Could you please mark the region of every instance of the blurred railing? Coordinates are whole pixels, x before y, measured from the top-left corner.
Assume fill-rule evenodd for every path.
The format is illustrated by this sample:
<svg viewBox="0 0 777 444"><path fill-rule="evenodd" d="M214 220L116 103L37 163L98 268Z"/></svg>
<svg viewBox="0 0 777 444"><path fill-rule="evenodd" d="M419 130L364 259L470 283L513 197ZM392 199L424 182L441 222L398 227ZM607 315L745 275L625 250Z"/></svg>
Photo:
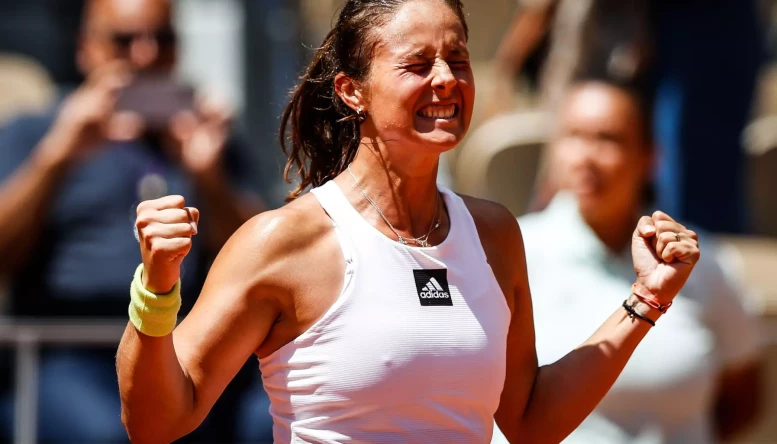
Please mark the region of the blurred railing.
<svg viewBox="0 0 777 444"><path fill-rule="evenodd" d="M122 321L68 319L47 321L37 320L27 320L21 321L10 318L0 318L0 346L11 347L15 350L15 404L14 443L19 444L37 443L38 387L39 383L38 374L41 345L61 345L96 346L117 345L127 324L126 320Z"/></svg>
<svg viewBox="0 0 777 444"><path fill-rule="evenodd" d="M36 320L18 320L0 317L0 346L11 347L15 350L15 409L14 444L25 444L37 442L38 387L39 383L38 377L40 350L43 345L55 346L59 345L98 346L118 345L127 324L126 321L99 319L80 320L72 318L48 321ZM777 321L765 322L763 335L767 345L777 347Z"/></svg>

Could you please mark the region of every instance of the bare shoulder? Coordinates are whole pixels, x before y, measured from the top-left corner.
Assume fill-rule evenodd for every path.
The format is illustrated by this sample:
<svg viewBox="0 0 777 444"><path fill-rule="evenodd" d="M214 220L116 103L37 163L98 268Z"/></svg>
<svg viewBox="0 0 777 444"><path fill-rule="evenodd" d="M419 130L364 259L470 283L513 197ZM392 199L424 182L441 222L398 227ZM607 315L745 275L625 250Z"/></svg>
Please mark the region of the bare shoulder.
<svg viewBox="0 0 777 444"><path fill-rule="evenodd" d="M297 337L318 319L336 301L343 281L345 262L336 232L330 218L313 195L308 194L281 208L258 215L250 220L234 234L222 250L208 277L209 283L214 272L218 277L213 280L227 286L240 286L232 293L244 295L243 306L257 318L272 313L272 327L254 352L260 357L267 356Z"/></svg>
<svg viewBox="0 0 777 444"><path fill-rule="evenodd" d="M253 217L237 230L222 249L213 266L212 273L224 270L235 278L243 278L256 284L279 277L291 266L307 254L319 248L332 231L332 225L328 217L312 195L308 194L281 208L265 212Z"/></svg>
<svg viewBox="0 0 777 444"><path fill-rule="evenodd" d="M464 195L460 195L474 220L482 242L494 242L498 245L502 245L502 248L512 248L516 247L516 243L522 246L522 240L519 226L515 216L504 206L496 202Z"/></svg>

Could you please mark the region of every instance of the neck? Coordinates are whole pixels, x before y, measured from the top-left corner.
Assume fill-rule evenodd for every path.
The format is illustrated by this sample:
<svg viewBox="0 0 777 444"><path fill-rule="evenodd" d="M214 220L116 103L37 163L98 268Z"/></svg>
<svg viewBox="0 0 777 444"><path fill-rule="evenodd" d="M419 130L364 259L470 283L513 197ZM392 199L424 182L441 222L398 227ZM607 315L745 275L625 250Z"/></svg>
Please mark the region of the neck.
<svg viewBox="0 0 777 444"><path fill-rule="evenodd" d="M395 155L402 150L389 148L384 141L372 138L363 138L358 152L350 168L357 181L366 194L380 209L397 232L404 237L411 238L425 235L434 221L440 219L444 226L446 220L442 203L437 194L437 178L438 156L421 157L416 154L410 158L400 159ZM348 190L347 194L357 210L377 227L389 235L391 231L377 212L364 197L347 170L340 178L344 190Z"/></svg>
<svg viewBox="0 0 777 444"><path fill-rule="evenodd" d="M607 215L595 215L582 213L583 218L595 234L610 251L617 253L622 252L630 243L637 218L639 210L635 208L629 211L615 211Z"/></svg>

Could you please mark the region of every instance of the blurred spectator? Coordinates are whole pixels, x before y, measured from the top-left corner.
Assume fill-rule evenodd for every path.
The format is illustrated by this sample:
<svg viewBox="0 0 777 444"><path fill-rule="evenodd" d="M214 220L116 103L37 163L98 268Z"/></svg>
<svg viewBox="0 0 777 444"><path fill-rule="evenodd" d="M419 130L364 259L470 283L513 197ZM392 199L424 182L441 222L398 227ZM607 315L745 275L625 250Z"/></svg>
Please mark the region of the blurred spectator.
<svg viewBox="0 0 777 444"><path fill-rule="evenodd" d="M648 88L648 69L652 48L649 10L647 0L518 0L518 9L513 22L504 37L495 57L495 65L500 79L513 79L526 70L529 60L537 57L538 49L544 41L548 42L547 53L538 73L537 85L539 89L540 106L554 114L572 80L583 73L595 73L623 79L642 79L641 88ZM532 209L537 210L546 206L558 187L557 180L548 169L548 152L543 152L537 175L537 187Z"/></svg>
<svg viewBox="0 0 777 444"><path fill-rule="evenodd" d="M641 80L640 89L656 92L655 130L661 154L658 158L657 205L667 212L711 231L737 233L745 230L747 221L743 151L740 141L742 132L749 117L758 69L761 61L764 35L757 17L757 2L753 0L676 0L672 1L642 0L520 0L521 7L497 54L496 63L505 76L516 76L550 29L550 47L540 80L541 99L545 106L555 109L567 86L576 75L595 73L613 78ZM545 160L540 171L537 209L545 205L554 185L547 174Z"/></svg>
<svg viewBox="0 0 777 444"><path fill-rule="evenodd" d="M141 261L133 231L136 203L171 193L185 196L188 204L203 209L198 240L184 263L183 293L197 296L210 261L233 231L264 207L249 185L252 168L246 147L232 134L228 107L208 97L196 98L171 79L177 53L176 34L171 23L171 6L168 0L91 0L86 3L76 63L88 80L44 115L19 117L0 133L0 251L0 273L9 275L11 288L10 315L17 317L113 317L127 319L129 272ZM97 351L74 348L43 350L40 371L39 436L45 442L114 442L127 440L121 420L114 360L115 349ZM7 385L0 393L0 441L11 435L13 396ZM231 420L240 390L227 391L223 416ZM219 424L217 434L203 440L229 441L233 425ZM265 413L266 432L270 432L269 414ZM210 420L219 422L217 406ZM238 377L235 384L247 384ZM263 440L263 436L243 438Z"/></svg>
<svg viewBox="0 0 777 444"><path fill-rule="evenodd" d="M647 0L518 0L518 9L512 24L506 33L496 55L495 62L497 69L506 77L513 78L524 71L545 40L549 43L546 59L539 70L537 82L543 106L553 109L557 106L569 84L578 72L602 72L610 70L617 74L632 77L647 65L650 49L650 33Z"/></svg>
<svg viewBox="0 0 777 444"><path fill-rule="evenodd" d="M647 105L632 89L591 80L575 85L562 104L558 132L552 146L552 164L564 178L563 189L544 211L519 218L525 242L532 292L539 364L549 364L561 358L595 330L630 293L635 278L629 252L635 222L647 210L654 155ZM750 425L761 409L761 359L756 319L748 315L740 298L743 294L731 258L702 233L703 257L668 313L661 318L636 351L616 383L590 417L564 442L574 443L710 443L726 439Z"/></svg>

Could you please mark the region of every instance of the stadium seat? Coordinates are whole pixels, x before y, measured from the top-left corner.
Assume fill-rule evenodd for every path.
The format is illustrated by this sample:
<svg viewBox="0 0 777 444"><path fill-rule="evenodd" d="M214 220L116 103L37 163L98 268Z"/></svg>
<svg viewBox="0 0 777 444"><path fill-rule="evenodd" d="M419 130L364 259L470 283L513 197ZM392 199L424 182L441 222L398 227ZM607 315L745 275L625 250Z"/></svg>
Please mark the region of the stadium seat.
<svg viewBox="0 0 777 444"><path fill-rule="evenodd" d="M757 234L777 237L777 116L767 116L759 119L750 124L744 131L743 142L748 155L747 174L749 181L749 204L751 209L752 227L753 232Z"/></svg>
<svg viewBox="0 0 777 444"><path fill-rule="evenodd" d="M457 190L466 194L495 201L504 205L516 216L524 214L530 205L533 193L537 171L543 147L547 142L549 131L549 120L546 113L538 111L520 111L501 115L487 121L475 130L460 148L455 170Z"/></svg>
<svg viewBox="0 0 777 444"><path fill-rule="evenodd" d="M47 71L35 61L24 56L14 54L2 53L0 57L0 127L9 119L22 112L34 112L44 110L53 98L55 93L55 85Z"/></svg>

